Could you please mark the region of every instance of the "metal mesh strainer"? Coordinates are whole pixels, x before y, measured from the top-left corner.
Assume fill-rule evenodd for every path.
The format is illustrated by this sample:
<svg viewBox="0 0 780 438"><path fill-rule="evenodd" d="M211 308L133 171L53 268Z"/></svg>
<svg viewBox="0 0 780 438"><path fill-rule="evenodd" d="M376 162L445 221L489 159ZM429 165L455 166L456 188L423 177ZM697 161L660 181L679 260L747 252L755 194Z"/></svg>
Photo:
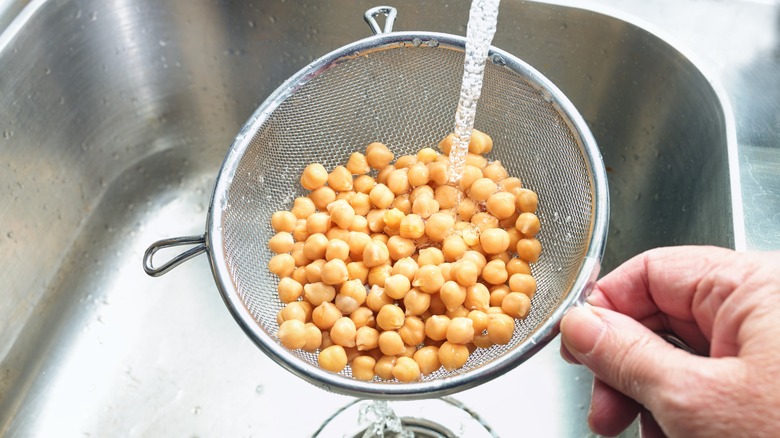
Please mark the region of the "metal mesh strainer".
<svg viewBox="0 0 780 438"><path fill-rule="evenodd" d="M227 154L215 186L205 235L163 240L152 245L145 255L144 266L149 275L161 275L186 259L205 251L209 254L215 279L230 311L249 336L270 357L295 374L327 390L376 398L438 396L468 388L503 374L535 353L557 334L559 321L566 309L581 300L596 275L605 243L608 203L605 171L596 144L580 115L556 87L524 62L493 47L486 70L475 126L493 137L495 147L488 158L501 161L509 172L538 194L543 254L532 270L539 285L528 318L518 324L511 344L474 351L464 368L450 372L441 370L416 383L362 382L350 378L348 369L337 375L317 368L315 354L287 350L276 341L276 316L281 307L276 290L277 278L265 268L271 256L267 245L274 232L269 224L272 212L290 208L295 197L305 194L298 181L304 166L317 161L329 169L346 162L350 154L375 140L385 143L398 157L435 144L452 130L463 68L465 39L457 36L422 32L379 32L375 36L347 45L317 60L287 81L263 103L241 130ZM198 245L158 268L152 265L152 256L160 248L187 243Z"/></svg>

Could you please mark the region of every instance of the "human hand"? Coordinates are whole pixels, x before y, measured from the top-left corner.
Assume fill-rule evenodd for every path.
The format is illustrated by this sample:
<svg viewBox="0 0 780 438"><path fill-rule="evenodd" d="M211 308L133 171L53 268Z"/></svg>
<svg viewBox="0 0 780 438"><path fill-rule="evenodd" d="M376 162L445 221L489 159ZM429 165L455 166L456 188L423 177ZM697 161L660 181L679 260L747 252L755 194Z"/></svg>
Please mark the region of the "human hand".
<svg viewBox="0 0 780 438"><path fill-rule="evenodd" d="M776 436L780 427L780 253L741 253L717 247L672 247L651 250L631 259L598 281L586 305L571 309L561 321L562 354L567 360L587 366L595 375L589 420L592 431L605 435L617 435L640 414L643 436ZM689 353L666 342L654 332L672 332L704 357Z"/></svg>

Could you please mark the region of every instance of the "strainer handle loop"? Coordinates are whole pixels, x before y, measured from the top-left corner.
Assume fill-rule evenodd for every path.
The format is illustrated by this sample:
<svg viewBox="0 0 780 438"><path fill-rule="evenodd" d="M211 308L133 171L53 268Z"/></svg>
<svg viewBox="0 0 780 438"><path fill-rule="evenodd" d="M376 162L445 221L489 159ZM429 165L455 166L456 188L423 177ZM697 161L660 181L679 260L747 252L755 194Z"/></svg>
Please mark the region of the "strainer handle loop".
<svg viewBox="0 0 780 438"><path fill-rule="evenodd" d="M207 248L204 234L199 236L188 236L171 238L160 240L154 243L146 250L143 260L143 266L145 271L149 276L156 277L163 275L180 264L206 251ZM158 267L154 267L153 256L158 250L186 245L197 245L177 255L170 260Z"/></svg>
<svg viewBox="0 0 780 438"><path fill-rule="evenodd" d="M364 18L370 27L374 35L392 32L393 25L397 14L397 10L390 6L378 6L365 11ZM384 29L381 29L376 19L376 17L381 14L386 16L384 27Z"/></svg>

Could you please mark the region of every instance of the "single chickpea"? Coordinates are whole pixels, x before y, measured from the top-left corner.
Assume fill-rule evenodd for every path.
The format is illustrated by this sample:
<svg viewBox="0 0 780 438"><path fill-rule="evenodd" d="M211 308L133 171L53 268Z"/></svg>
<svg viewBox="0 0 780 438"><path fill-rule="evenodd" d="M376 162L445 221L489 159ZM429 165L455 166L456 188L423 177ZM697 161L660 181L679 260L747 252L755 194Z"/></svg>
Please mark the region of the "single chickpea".
<svg viewBox="0 0 780 438"><path fill-rule="evenodd" d="M435 265L439 266L444 263L444 256L442 252L439 248L433 247L428 247L420 250L418 254L418 259L417 261L420 266L431 265Z"/></svg>
<svg viewBox="0 0 780 438"><path fill-rule="evenodd" d="M508 315L514 318L524 319L528 315L531 305L530 298L525 294L518 292L511 292L504 297L501 306L504 312Z"/></svg>
<svg viewBox="0 0 780 438"><path fill-rule="evenodd" d="M480 271L486 266L487 262L485 255L477 251L469 250L462 255L462 259L469 260L475 263Z"/></svg>
<svg viewBox="0 0 780 438"><path fill-rule="evenodd" d="M458 317L467 317L469 311L465 306L464 308L463 304L452 309L448 309L445 313L445 315L451 319Z"/></svg>
<svg viewBox="0 0 780 438"><path fill-rule="evenodd" d="M509 246L509 236L505 229L497 228L491 228L482 231L480 235L480 243L483 250L488 254L497 254L507 250Z"/></svg>
<svg viewBox="0 0 780 438"><path fill-rule="evenodd" d="M372 350L378 348L379 336L379 331L372 327L368 326L362 326L356 329L356 346L359 351L367 351Z"/></svg>
<svg viewBox="0 0 780 438"><path fill-rule="evenodd" d="M361 260L356 262L351 262L347 264L348 276L350 280L358 280L364 284L367 282L369 270Z"/></svg>
<svg viewBox="0 0 780 438"><path fill-rule="evenodd" d="M468 349L465 345L450 343L452 342L445 342L438 348L438 358L441 364L446 370L451 371L460 368L467 362L469 355Z"/></svg>
<svg viewBox="0 0 780 438"><path fill-rule="evenodd" d="M307 223L306 219L298 219L292 233L294 238L296 242L302 242L306 240L309 236L307 228Z"/></svg>
<svg viewBox="0 0 780 438"><path fill-rule="evenodd" d="M425 232L425 224L422 218L416 214L410 214L403 217L400 222L400 236L409 239L416 239L421 237Z"/></svg>
<svg viewBox="0 0 780 438"><path fill-rule="evenodd" d="M449 179L449 164L448 160L442 160L440 161L435 161L429 164L428 163L429 175L429 180L433 182L438 185L444 185L448 183Z"/></svg>
<svg viewBox="0 0 780 438"><path fill-rule="evenodd" d="M355 215L355 211L348 201L341 199L343 200L338 200L331 203L327 206L327 210L330 216L331 221L339 227L344 229L348 229L354 220Z"/></svg>
<svg viewBox="0 0 780 438"><path fill-rule="evenodd" d="M468 249L468 246L462 237L458 235L450 235L445 238L442 244L442 251L445 257L445 260L452 262L459 259Z"/></svg>
<svg viewBox="0 0 780 438"><path fill-rule="evenodd" d="M371 209L371 203L369 195L365 193L358 192L353 195L348 201L350 205L353 209L355 216L353 220L359 217L366 216ZM351 223L350 228L355 225Z"/></svg>
<svg viewBox="0 0 780 438"><path fill-rule="evenodd" d="M425 196L418 196L412 204L412 212L422 218L425 219L429 218L431 215L439 211L440 207L437 201L433 197Z"/></svg>
<svg viewBox="0 0 780 438"><path fill-rule="evenodd" d="M479 239L479 229L476 227L470 227L472 228L467 228L460 231L460 234L466 244L473 250L477 251L481 251Z"/></svg>
<svg viewBox="0 0 780 438"><path fill-rule="evenodd" d="M278 295L281 301L286 304L298 300L303 294L303 285L297 281L288 277L286 277L281 279L277 286Z"/></svg>
<svg viewBox="0 0 780 438"><path fill-rule="evenodd" d="M379 348L385 356L396 356L405 353L406 347L397 331L384 331L379 334Z"/></svg>
<svg viewBox="0 0 780 438"><path fill-rule="evenodd" d="M439 264L440 269L445 282L453 280L451 272L452 264L453 263L448 262L444 262Z"/></svg>
<svg viewBox="0 0 780 438"><path fill-rule="evenodd" d="M322 281L322 269L327 261L323 259L319 259L313 261L307 265L306 265L304 269L306 278L308 283L316 283Z"/></svg>
<svg viewBox="0 0 780 438"><path fill-rule="evenodd" d="M388 239L387 246L389 256L391 260L398 260L412 256L416 250L416 245L414 241L400 236L392 236Z"/></svg>
<svg viewBox="0 0 780 438"><path fill-rule="evenodd" d="M346 366L348 361L347 354L343 346L337 345L332 345L322 350L321 350L318 356L318 362L320 367L328 371L336 373L341 372Z"/></svg>
<svg viewBox="0 0 780 438"><path fill-rule="evenodd" d="M478 154L468 153L466 157L465 161L467 165L475 167L481 170L485 168L489 161L484 157Z"/></svg>
<svg viewBox="0 0 780 438"><path fill-rule="evenodd" d="M463 305L468 311L475 310L486 311L490 306L490 293L488 287L481 283L476 284L466 288L466 297Z"/></svg>
<svg viewBox="0 0 780 438"><path fill-rule="evenodd" d="M464 196L463 192L454 186L446 185L440 185L435 188L434 193L434 198L439 204L440 210L448 209L456 207L458 203Z"/></svg>
<svg viewBox="0 0 780 438"><path fill-rule="evenodd" d="M376 361L372 356L362 355L357 357L350 362L352 377L358 380L365 381L371 381L375 377L374 368L376 364Z"/></svg>
<svg viewBox="0 0 780 438"><path fill-rule="evenodd" d="M434 265L420 266L415 275L412 285L424 292L432 294L437 293L443 284L444 280L439 267Z"/></svg>
<svg viewBox="0 0 780 438"><path fill-rule="evenodd" d="M421 291L415 288L412 288L407 292L403 298L403 302L405 310L405 314L407 317L412 316L420 316L429 309L432 295Z"/></svg>
<svg viewBox="0 0 780 438"><path fill-rule="evenodd" d="M369 327L373 328L375 325L375 316L373 310L365 306L361 306L350 314L349 316L355 323L358 330L362 327ZM378 332L377 337L378 339Z"/></svg>
<svg viewBox="0 0 780 438"><path fill-rule="evenodd" d="M511 292L508 285L504 284L499 285L495 285L489 288L490 294L490 298L489 303L491 307L500 307L504 297Z"/></svg>
<svg viewBox="0 0 780 438"><path fill-rule="evenodd" d="M330 330L338 319L342 317L342 314L332 302L326 301L315 307L312 311L312 321L320 330Z"/></svg>
<svg viewBox="0 0 780 438"><path fill-rule="evenodd" d="M498 219L492 215L486 212L478 212L471 217L470 223L474 225L478 229L481 231L484 231L491 228L497 228L499 224L498 223Z"/></svg>
<svg viewBox="0 0 780 438"><path fill-rule="evenodd" d="M493 144L492 138L487 134L478 130L474 129L472 130L468 149L469 147L469 152L476 154L487 154L492 150Z"/></svg>
<svg viewBox="0 0 780 438"><path fill-rule="evenodd" d="M541 227L539 219L534 213L526 212L519 215L515 223L516 228L523 236L528 237L534 237L539 232Z"/></svg>
<svg viewBox="0 0 780 438"><path fill-rule="evenodd" d="M369 271L367 281L368 285L372 286L376 285L384 288L386 284L386 279L392 275L392 267L390 263L387 263L369 268Z"/></svg>
<svg viewBox="0 0 780 438"><path fill-rule="evenodd" d="M398 329L398 332L404 342L408 346L417 346L424 342L426 336L425 331L425 323L418 316L409 316L404 321L402 327Z"/></svg>
<svg viewBox="0 0 780 438"><path fill-rule="evenodd" d="M362 261L365 248L372 240L369 234L355 231L351 231L348 238L347 242L349 246L350 250L349 258L356 261Z"/></svg>
<svg viewBox="0 0 780 438"><path fill-rule="evenodd" d="M427 184L430 180L430 172L428 167L425 163L421 162L417 162L410 167L408 171L407 178L409 183L412 187L416 187L421 186Z"/></svg>
<svg viewBox="0 0 780 438"><path fill-rule="evenodd" d="M405 215L402 211L396 208L392 208L384 211L384 214L383 218L385 226L384 230L386 232L389 230L393 230L397 231L400 227L401 222Z"/></svg>
<svg viewBox="0 0 780 438"><path fill-rule="evenodd" d="M526 238L519 240L516 247L518 256L522 259L530 263L534 263L537 262L541 253L542 249L541 243L535 238Z"/></svg>
<svg viewBox="0 0 780 438"><path fill-rule="evenodd" d="M492 194L496 192L497 188L496 182L489 178L483 177L473 182L468 191L468 197L475 201L486 201Z"/></svg>
<svg viewBox="0 0 780 438"><path fill-rule="evenodd" d="M365 155L368 163L373 169L381 169L387 166L394 159L394 155L384 144L377 142L373 142L367 146Z"/></svg>
<svg viewBox="0 0 780 438"><path fill-rule="evenodd" d="M376 316L376 323L381 329L386 331L393 330L397 330L403 326L405 318L404 312L400 307L393 304L387 304L382 307Z"/></svg>
<svg viewBox="0 0 780 438"><path fill-rule="evenodd" d="M524 212L534 213L536 211L538 204L538 198L537 194L533 191L528 189L519 189L516 195L516 206L519 211Z"/></svg>
<svg viewBox="0 0 780 438"><path fill-rule="evenodd" d="M510 278L515 274L526 274L531 275L531 271L530 266L528 262L516 257L514 257L508 261L506 266L507 272Z"/></svg>
<svg viewBox="0 0 780 438"><path fill-rule="evenodd" d="M291 276L296 267L294 258L289 254L284 253L282 254L277 254L270 259L268 263L268 268L270 272L282 278Z"/></svg>
<svg viewBox="0 0 780 438"><path fill-rule="evenodd" d="M336 193L336 200L344 200L348 202L352 199L351 198L357 193L354 191L351 190L347 191L341 191Z"/></svg>
<svg viewBox="0 0 780 438"><path fill-rule="evenodd" d="M285 305L281 312L282 319L285 321L295 319L305 323L310 321L313 309L310 303L303 301L295 301Z"/></svg>
<svg viewBox="0 0 780 438"><path fill-rule="evenodd" d="M326 246L325 256L325 260L330 261L337 259L345 261L349 258L350 249L349 245L345 240L337 239L332 239L334 240L329 240Z"/></svg>
<svg viewBox="0 0 780 438"><path fill-rule="evenodd" d="M271 219L271 225L275 232L286 232L291 233L294 229L297 218L292 212L286 211L277 211L272 214Z"/></svg>
<svg viewBox="0 0 780 438"><path fill-rule="evenodd" d="M347 243L349 236L349 229L343 229L337 226L333 226L324 234L330 241L341 241ZM327 248L326 253L327 255Z"/></svg>
<svg viewBox="0 0 780 438"><path fill-rule="evenodd" d="M483 170L485 177L489 178L497 183L508 177L508 172L500 162L501 161L493 161L486 166Z"/></svg>
<svg viewBox="0 0 780 438"><path fill-rule="evenodd" d="M310 235L315 234L324 234L330 229L331 225L331 219L329 214L324 212L316 212L311 215L306 219L307 223L307 230Z"/></svg>
<svg viewBox="0 0 780 438"><path fill-rule="evenodd" d="M315 233L308 236L303 247L303 255L310 260L324 259L326 254L327 248L329 241L325 235L321 233Z"/></svg>
<svg viewBox="0 0 780 438"><path fill-rule="evenodd" d="M394 274L386 278L385 283L385 293L392 298L396 300L402 300L411 288L411 281L405 276L401 274Z"/></svg>
<svg viewBox="0 0 780 438"><path fill-rule="evenodd" d="M453 146L457 141L454 133L452 133L442 139L438 145L439 149L441 150L444 155L449 155L451 150Z"/></svg>
<svg viewBox="0 0 780 438"><path fill-rule="evenodd" d="M536 291L537 285L536 281L533 276L526 274L513 274L509 279L509 289L513 292L517 292L521 293L525 295L529 298L532 298Z"/></svg>
<svg viewBox="0 0 780 438"><path fill-rule="evenodd" d="M432 346L426 346L417 350L414 355L413 358L418 365L422 374L427 375L432 373L441 367L438 357L438 347Z"/></svg>
<svg viewBox="0 0 780 438"><path fill-rule="evenodd" d="M418 162L416 154L410 154L408 155L404 155L396 159L395 165L396 169L407 169L413 165Z"/></svg>
<svg viewBox="0 0 780 438"><path fill-rule="evenodd" d="M397 360L395 365L392 370L392 375L400 382L407 383L419 380L421 373L419 366L411 357L399 357Z"/></svg>
<svg viewBox="0 0 780 438"><path fill-rule="evenodd" d="M464 221L470 221L474 214L478 213L479 211L478 207L475 201L470 198L464 197L458 204L456 208L457 215Z"/></svg>
<svg viewBox="0 0 780 438"><path fill-rule="evenodd" d="M478 266L470 260L461 259L453 263L451 269L451 275L456 282L461 285L466 287L471 286L477 283L480 273Z"/></svg>
<svg viewBox="0 0 780 438"><path fill-rule="evenodd" d="M396 363L397 359L395 356L389 355L384 355L377 360L374 370L375 374L382 379L387 380L392 380L394 377L392 371Z"/></svg>
<svg viewBox="0 0 780 438"><path fill-rule="evenodd" d="M427 337L435 341L440 341L446 339L446 333L451 321L450 318L444 315L431 315L425 322L425 333Z"/></svg>
<svg viewBox="0 0 780 438"><path fill-rule="evenodd" d="M518 195L520 189L522 189L522 183L520 179L515 177L508 177L498 182L499 190L507 192L512 194L516 196Z"/></svg>
<svg viewBox="0 0 780 438"><path fill-rule="evenodd" d="M381 209L386 209L391 206L395 196L391 190L384 184L379 183L370 190L369 197L371 202L376 208Z"/></svg>
<svg viewBox="0 0 780 438"><path fill-rule="evenodd" d="M305 323L297 319L285 320L282 324L281 324L277 333L277 336L282 344L287 348L292 349L299 349L304 347L306 343L305 328Z"/></svg>
<svg viewBox="0 0 780 438"><path fill-rule="evenodd" d="M299 219L305 219L316 211L316 207L311 199L307 197L299 197L294 200L293 206L291 210L295 217Z"/></svg>
<svg viewBox="0 0 780 438"><path fill-rule="evenodd" d="M439 242L443 241L446 236L450 234L455 223L455 219L450 214L438 212L431 215L425 223L425 233L432 241Z"/></svg>
<svg viewBox="0 0 780 438"><path fill-rule="evenodd" d="M337 166L329 175L327 181L329 187L338 192L342 192L351 191L353 188L353 180L351 172L345 166Z"/></svg>
<svg viewBox="0 0 780 438"><path fill-rule="evenodd" d="M391 206L401 211L404 215L412 213L412 205L409 199L409 194L405 193L395 197L393 202Z"/></svg>
<svg viewBox="0 0 780 438"><path fill-rule="evenodd" d="M397 260L393 266L392 275L399 274L406 276L411 282L414 278L419 267L417 263L411 256L408 256Z"/></svg>
<svg viewBox="0 0 780 438"><path fill-rule="evenodd" d="M367 234L371 232L368 226L368 222L365 216L360 215L356 214L351 225L348 227L348 231L353 232L359 232ZM348 236L347 235L347 239L341 239L349 242Z"/></svg>
<svg viewBox="0 0 780 438"><path fill-rule="evenodd" d="M510 217L516 212L515 203L515 195L507 192L503 192L499 191L491 195L486 202L487 211L499 220Z"/></svg>
<svg viewBox="0 0 780 438"><path fill-rule="evenodd" d="M353 188L356 192L365 194L369 194L372 188L377 184L376 179L369 175L360 175L354 179L353 184Z"/></svg>
<svg viewBox="0 0 780 438"><path fill-rule="evenodd" d="M398 195L408 192L410 189L410 183L408 179L408 169L402 168L397 168L388 175L387 186L393 194Z"/></svg>
<svg viewBox="0 0 780 438"><path fill-rule="evenodd" d="M305 351L310 352L314 352L319 349L322 343L322 333L320 329L313 323L310 322L305 324L304 330L305 344L302 348Z"/></svg>
<svg viewBox="0 0 780 438"><path fill-rule="evenodd" d="M363 175L369 172L370 168L366 159L365 155L359 152L355 152L350 155L345 168L353 175Z"/></svg>
<svg viewBox="0 0 780 438"><path fill-rule="evenodd" d="M441 315L445 314L446 310L446 306L441 298L440 293L430 295L430 303L428 311L422 315L424 320L431 315Z"/></svg>
<svg viewBox="0 0 780 438"><path fill-rule="evenodd" d="M504 345L508 344L512 339L515 327L515 320L510 316L503 313L492 313L488 315L488 320L487 333L490 340L493 344Z"/></svg>
<svg viewBox="0 0 780 438"><path fill-rule="evenodd" d="M300 182L303 187L308 190L314 190L325 185L328 178L328 173L322 164L316 163L312 163L305 168L301 176Z"/></svg>
<svg viewBox="0 0 780 438"><path fill-rule="evenodd" d="M387 185L387 180L391 172L392 172L396 169L394 165L389 165L379 170L376 177L377 183L383 184Z"/></svg>
<svg viewBox="0 0 780 438"><path fill-rule="evenodd" d="M321 282L317 282L304 285L304 299L314 306L318 306L325 302L331 302L335 298L336 292L334 287Z"/></svg>
<svg viewBox="0 0 780 438"><path fill-rule="evenodd" d="M522 234L514 227L507 227L506 230L509 237L509 250L515 250L519 240L523 238Z"/></svg>
<svg viewBox="0 0 780 438"><path fill-rule="evenodd" d="M508 275L504 261L497 259L488 262L482 272L482 277L484 281L492 285L503 284L507 281Z"/></svg>
<svg viewBox="0 0 780 438"><path fill-rule="evenodd" d="M345 282L349 279L346 264L342 259L336 258L325 263L322 268L321 273L322 282L329 285L339 285Z"/></svg>
<svg viewBox="0 0 780 438"><path fill-rule="evenodd" d="M484 348L484 349L492 347L494 345L492 341L491 342L488 333L479 333L481 334L476 334L472 342L475 347L480 348Z"/></svg>
<svg viewBox="0 0 780 438"><path fill-rule="evenodd" d="M342 316L336 320L330 330L331 340L336 344L345 347L356 347L356 332L357 330L354 322L348 317Z"/></svg>
<svg viewBox="0 0 780 438"><path fill-rule="evenodd" d="M293 237L290 232L279 232L270 239L268 244L270 249L276 254L283 253L287 253L292 251L295 242Z"/></svg>
<svg viewBox="0 0 780 438"><path fill-rule="evenodd" d="M512 258L512 254L507 250L500 253L496 254L489 255L489 261L498 260L503 262L505 267L505 264ZM510 247L508 248L511 248L511 244Z"/></svg>
<svg viewBox="0 0 780 438"><path fill-rule="evenodd" d="M371 287L370 291L368 292L365 304L370 309L375 312L379 312L384 305L393 304L394 300L390 297L386 295L383 288L375 285Z"/></svg>
<svg viewBox="0 0 780 438"><path fill-rule="evenodd" d="M446 336L447 342L458 344L466 344L472 341L474 334L473 321L467 317L457 317L452 318L447 330Z"/></svg>
<svg viewBox="0 0 780 438"><path fill-rule="evenodd" d="M487 313L483 311L477 310L473 310L468 313L467 318L472 321L472 325L475 335L483 333L487 329L488 317Z"/></svg>
<svg viewBox="0 0 780 438"><path fill-rule="evenodd" d="M383 243L372 240L365 245L362 257L362 260L365 265L370 268L382 265L389 261L389 252L387 246Z"/></svg>
<svg viewBox="0 0 780 438"><path fill-rule="evenodd" d="M414 188L409 195L409 200L412 204L419 198L425 197L432 198L434 197L435 193L434 189L428 185L425 185Z"/></svg>
<svg viewBox="0 0 780 438"><path fill-rule="evenodd" d="M483 178L483 174L481 169L477 166L468 163L468 160L467 163L464 167L463 173L460 180L458 184L458 190L464 193L472 189L475 182Z"/></svg>
<svg viewBox="0 0 780 438"><path fill-rule="evenodd" d="M306 277L305 270L305 263L304 265L297 267L296 268L291 275L290 279L294 280L302 285L307 284L308 284L308 281ZM297 262L296 260L296 264L297 266Z"/></svg>
<svg viewBox="0 0 780 438"><path fill-rule="evenodd" d="M425 164L435 161L439 154L437 151L430 147L426 147L417 152L417 158L418 162L421 162Z"/></svg>
<svg viewBox="0 0 780 438"><path fill-rule="evenodd" d="M331 187L326 186L316 189L309 193L308 198L312 201L314 205L317 210L324 211L327 207L327 205L336 200L336 193Z"/></svg>
<svg viewBox="0 0 780 438"><path fill-rule="evenodd" d="M367 294L364 284L359 280L353 280L355 279L344 282L335 298L334 303L337 309L345 315L349 315L361 306L365 301Z"/></svg>

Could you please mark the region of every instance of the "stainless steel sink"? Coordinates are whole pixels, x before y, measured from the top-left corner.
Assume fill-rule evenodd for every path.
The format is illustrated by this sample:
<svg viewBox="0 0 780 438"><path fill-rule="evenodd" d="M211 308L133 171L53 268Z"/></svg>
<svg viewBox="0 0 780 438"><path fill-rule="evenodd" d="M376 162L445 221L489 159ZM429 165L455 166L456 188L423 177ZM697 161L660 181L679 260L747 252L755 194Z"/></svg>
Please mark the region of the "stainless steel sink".
<svg viewBox="0 0 780 438"><path fill-rule="evenodd" d="M231 318L217 292L205 256L185 264L162 278L151 279L142 272L141 257L148 244L162 237L202 233L214 178L233 136L256 107L283 80L319 55L369 34L360 15L375 2L334 0L327 2L121 1L51 1L7 2L5 12L21 10L0 36L0 349L0 436L308 436L351 398L323 392L295 378L260 353ZM642 250L656 246L693 243L738 247L744 233L735 158L736 139L733 116L721 90L675 47L642 28L612 16L565 6L504 0L495 45L523 58L556 83L584 115L600 146L609 171L612 211L604 270L608 270ZM587 371L563 362L553 344L507 376L454 396L484 419L496 435L586 436L586 419L591 377ZM465 34L467 2L398 1L397 30L426 30Z"/></svg>

